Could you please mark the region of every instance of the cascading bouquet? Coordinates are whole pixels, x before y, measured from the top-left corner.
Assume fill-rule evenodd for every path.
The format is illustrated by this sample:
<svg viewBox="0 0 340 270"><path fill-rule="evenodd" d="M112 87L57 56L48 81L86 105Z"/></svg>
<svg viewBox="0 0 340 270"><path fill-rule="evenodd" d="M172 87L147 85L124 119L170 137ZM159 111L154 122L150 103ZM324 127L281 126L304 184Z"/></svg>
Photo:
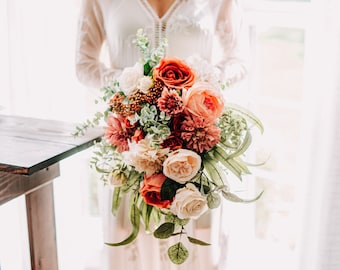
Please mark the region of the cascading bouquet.
<svg viewBox="0 0 340 270"><path fill-rule="evenodd" d="M105 136L95 147L91 163L100 173L104 183L114 187L112 209L114 215L119 209L123 196L130 196L129 215L132 225L132 232L126 239L118 243L106 243L112 246L118 246L128 244L138 236L141 220L147 231L152 232L155 237L162 239L186 234L184 226L192 219L196 219L209 209L218 208L221 202L221 197L234 202L252 202L258 199L262 193L253 199L245 200L231 192L227 179L230 173L242 180L243 174L249 174L248 165L241 157L251 144L251 126L257 126L262 133L263 127L259 119L250 112L238 106L224 103L222 91L225 86L219 81L217 71L201 59L194 57L184 60L173 57L163 57L167 44L165 39L157 49L149 49L149 42L143 31L139 30L134 41L144 57L135 66L124 69L118 79L102 89L103 93L102 100L108 105L105 112L97 112L93 120L87 120L83 125L78 127L74 135L81 135L89 126L98 125L102 117L106 121ZM182 264L190 254L181 241L168 248L168 256L174 264ZM190 243L202 245L210 244L186 235Z"/></svg>

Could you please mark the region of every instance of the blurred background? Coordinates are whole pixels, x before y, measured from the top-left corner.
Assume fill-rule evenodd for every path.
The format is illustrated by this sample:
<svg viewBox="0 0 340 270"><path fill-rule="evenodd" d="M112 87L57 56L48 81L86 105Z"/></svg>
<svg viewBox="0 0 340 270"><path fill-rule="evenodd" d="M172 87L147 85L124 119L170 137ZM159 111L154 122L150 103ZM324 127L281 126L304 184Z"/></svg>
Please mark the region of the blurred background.
<svg viewBox="0 0 340 270"><path fill-rule="evenodd" d="M231 232L228 270L261 269L291 270L340 269L339 216L339 172L337 150L340 146L340 136L337 130L336 108L340 101L339 94L340 52L339 20L336 15L340 13L338 0L239 0L243 7L246 26L249 35L251 71L247 84L247 106L261 118L265 127L265 133L255 138L254 163L269 159L264 166L253 169L248 188L250 196L265 189L262 199L251 205L230 205ZM75 122L81 122L97 110L93 100L96 96L93 90L87 89L79 83L75 75L75 48L80 0L0 0L0 114L13 114ZM61 164L62 175L55 182L55 193L58 253L60 269L101 270L102 228L99 211L101 199L98 195L101 185L87 165L91 149L64 160ZM24 198L19 198L0 207L0 270L30 269Z"/></svg>

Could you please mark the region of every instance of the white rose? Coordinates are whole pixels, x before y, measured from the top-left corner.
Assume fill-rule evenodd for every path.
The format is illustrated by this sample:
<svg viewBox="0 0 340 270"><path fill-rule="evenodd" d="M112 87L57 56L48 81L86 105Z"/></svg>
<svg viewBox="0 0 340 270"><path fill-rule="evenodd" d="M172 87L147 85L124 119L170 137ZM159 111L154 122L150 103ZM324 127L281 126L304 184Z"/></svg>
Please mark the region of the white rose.
<svg viewBox="0 0 340 270"><path fill-rule="evenodd" d="M163 164L163 174L169 178L179 183L183 184L191 180L198 172L201 166L201 157L195 152L190 150L184 149L178 149L177 151L171 152L165 160Z"/></svg>
<svg viewBox="0 0 340 270"><path fill-rule="evenodd" d="M149 89L153 86L153 81L151 77L147 76L144 76L138 80L137 88L143 92L143 93L147 93Z"/></svg>
<svg viewBox="0 0 340 270"><path fill-rule="evenodd" d="M199 191L193 183L187 183L185 187L177 190L174 200L170 207L170 211L174 214L178 216L178 218L183 219L191 218L196 219L202 215L208 208L207 206L207 202L205 198Z"/></svg>
<svg viewBox="0 0 340 270"><path fill-rule="evenodd" d="M121 172L118 170L114 170L109 174L108 181L110 186L113 187L119 187L125 184L127 180L125 174Z"/></svg>
<svg viewBox="0 0 340 270"><path fill-rule="evenodd" d="M137 86L139 79L143 77L143 67L141 63L137 62L133 67L128 67L124 69L118 79L119 85L126 96L130 95L133 91L137 89Z"/></svg>

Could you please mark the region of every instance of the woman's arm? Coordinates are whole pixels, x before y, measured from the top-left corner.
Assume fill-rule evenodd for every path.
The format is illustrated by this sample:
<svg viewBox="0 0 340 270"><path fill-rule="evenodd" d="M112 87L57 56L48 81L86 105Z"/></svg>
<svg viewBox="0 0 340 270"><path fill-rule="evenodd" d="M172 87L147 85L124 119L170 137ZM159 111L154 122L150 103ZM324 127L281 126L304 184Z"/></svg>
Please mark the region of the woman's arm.
<svg viewBox="0 0 340 270"><path fill-rule="evenodd" d="M216 27L216 32L221 48L221 56L216 65L221 69L223 75L223 79L232 84L239 81L244 78L247 72L247 65L246 61L248 53L247 52L247 39L244 34L242 27L242 16L241 11L235 0L224 0L221 5Z"/></svg>
<svg viewBox="0 0 340 270"><path fill-rule="evenodd" d="M76 54L76 73L80 82L91 87L101 87L106 83L109 78L113 77L117 70L105 66L100 60L100 54L105 38L104 20L101 7L97 0L83 0L79 20Z"/></svg>

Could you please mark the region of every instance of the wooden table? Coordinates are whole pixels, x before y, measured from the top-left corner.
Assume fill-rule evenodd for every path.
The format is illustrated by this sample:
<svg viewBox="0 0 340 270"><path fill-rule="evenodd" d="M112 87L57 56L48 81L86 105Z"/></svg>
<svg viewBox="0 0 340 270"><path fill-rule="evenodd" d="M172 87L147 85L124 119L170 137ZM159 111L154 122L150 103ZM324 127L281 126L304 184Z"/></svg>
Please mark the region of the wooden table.
<svg viewBox="0 0 340 270"><path fill-rule="evenodd" d="M71 134L75 129L76 125L57 121L45 120L13 116L0 115L0 205L5 203L21 195L25 194L26 200L26 206L31 259L31 268L35 270L58 270L56 235L53 190L53 180L60 175L59 164L61 160L87 148L93 145L94 141L100 140L103 133L102 127L89 130L86 135L75 139Z"/></svg>

